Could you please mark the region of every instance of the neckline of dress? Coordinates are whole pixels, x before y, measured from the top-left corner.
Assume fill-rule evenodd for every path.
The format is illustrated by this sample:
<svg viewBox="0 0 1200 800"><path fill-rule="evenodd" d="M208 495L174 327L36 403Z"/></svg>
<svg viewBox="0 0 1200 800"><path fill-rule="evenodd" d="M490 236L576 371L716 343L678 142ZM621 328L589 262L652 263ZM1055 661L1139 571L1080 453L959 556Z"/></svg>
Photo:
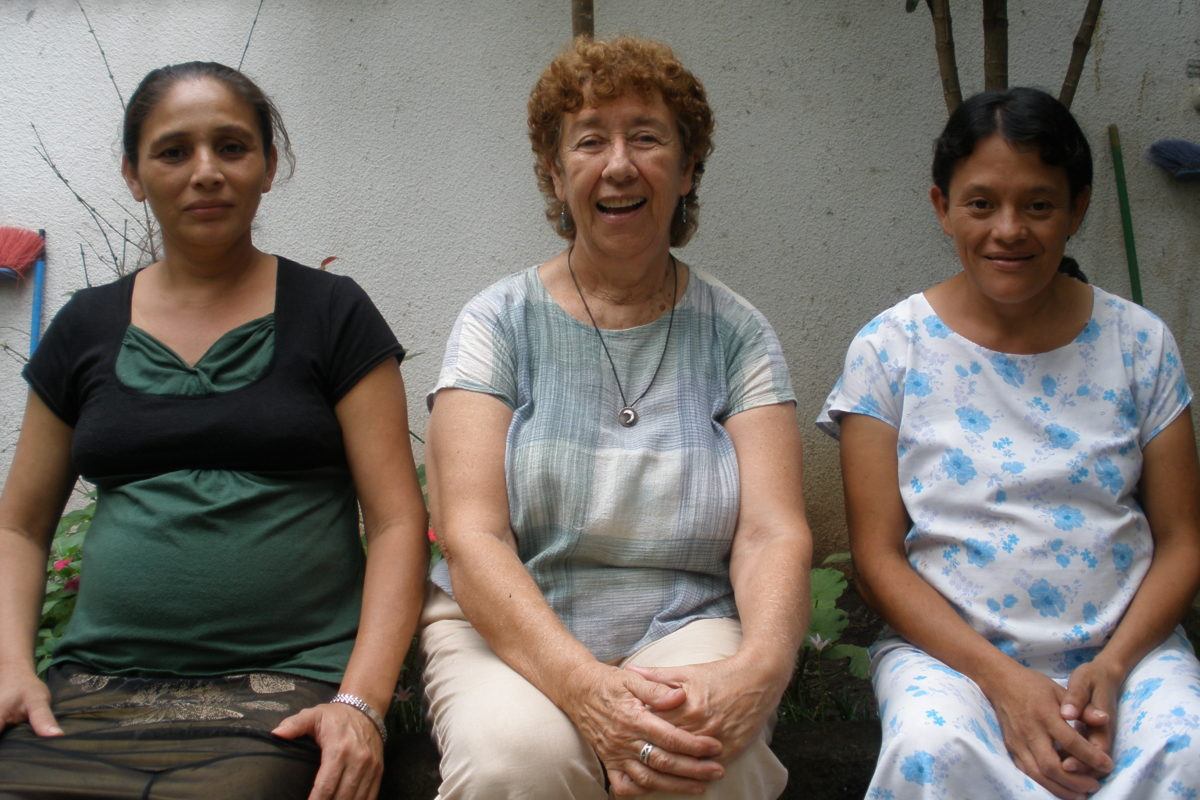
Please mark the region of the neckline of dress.
<svg viewBox="0 0 1200 800"><path fill-rule="evenodd" d="M950 336L963 343L989 354L1003 356L1009 358L1026 358L1049 355L1066 350L1076 344L1079 337L1095 320L1096 311L1101 290L1097 286L1089 284L1092 305L1086 322L1068 341L1058 347L1032 353L1016 353L992 349L965 336L946 323L927 298L925 291L919 292L915 295L928 311L948 331Z"/></svg>

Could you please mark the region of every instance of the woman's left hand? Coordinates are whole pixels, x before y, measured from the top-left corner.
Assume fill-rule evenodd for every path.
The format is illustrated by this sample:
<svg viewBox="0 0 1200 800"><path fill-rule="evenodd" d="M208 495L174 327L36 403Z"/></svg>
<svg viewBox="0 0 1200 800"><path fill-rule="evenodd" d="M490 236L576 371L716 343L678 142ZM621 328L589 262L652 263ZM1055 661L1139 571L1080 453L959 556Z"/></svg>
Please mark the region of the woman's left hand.
<svg viewBox="0 0 1200 800"><path fill-rule="evenodd" d="M321 751L320 765L308 800L371 800L377 796L382 775L383 759L383 742L373 723L361 712L348 705L327 703L305 709L283 720L271 733L282 738L293 739L308 735L315 740Z"/></svg>
<svg viewBox="0 0 1200 800"><path fill-rule="evenodd" d="M723 747L719 761L729 763L739 755L761 732L770 715L776 707L789 676L767 676L735 655L729 658L689 666L648 668L633 665L625 667L648 680L683 689L686 698L683 704L673 710L656 713L667 722L695 734L710 736L720 741Z"/></svg>
<svg viewBox="0 0 1200 800"><path fill-rule="evenodd" d="M1062 717L1069 722L1081 724L1084 737L1111 756L1118 696L1125 677L1123 671L1104 660L1102 655L1093 661L1077 667L1070 676L1060 710ZM1065 771L1076 773L1091 773L1098 777L1104 777L1091 771L1071 755L1062 761Z"/></svg>

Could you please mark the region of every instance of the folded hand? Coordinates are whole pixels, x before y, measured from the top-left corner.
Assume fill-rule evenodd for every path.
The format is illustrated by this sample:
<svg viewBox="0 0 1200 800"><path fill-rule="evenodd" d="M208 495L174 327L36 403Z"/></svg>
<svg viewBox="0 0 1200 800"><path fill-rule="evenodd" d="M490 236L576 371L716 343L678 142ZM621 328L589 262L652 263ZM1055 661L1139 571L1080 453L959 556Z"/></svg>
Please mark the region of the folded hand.
<svg viewBox="0 0 1200 800"><path fill-rule="evenodd" d="M598 755L608 774L614 796L635 796L653 791L693 794L702 793L709 783L724 776L724 768L715 760L722 752L721 743L711 737L690 732L663 719L661 715L685 703L684 691L642 677L634 672L593 662L572 674L564 710ZM639 756L647 743L653 744L644 764Z"/></svg>

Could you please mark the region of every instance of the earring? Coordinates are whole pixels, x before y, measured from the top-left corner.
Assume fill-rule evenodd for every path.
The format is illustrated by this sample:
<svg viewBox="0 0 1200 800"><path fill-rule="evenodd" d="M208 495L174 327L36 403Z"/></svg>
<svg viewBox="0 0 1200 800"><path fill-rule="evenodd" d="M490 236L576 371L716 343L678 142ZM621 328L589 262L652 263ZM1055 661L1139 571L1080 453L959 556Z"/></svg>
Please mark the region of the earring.
<svg viewBox="0 0 1200 800"><path fill-rule="evenodd" d="M573 221L570 216L567 204L563 203L560 210L559 225L559 230L565 234L569 233L573 228Z"/></svg>
<svg viewBox="0 0 1200 800"><path fill-rule="evenodd" d="M686 227L687 223L687 203L685 197L681 197L678 208L679 210L679 219L680 227Z"/></svg>

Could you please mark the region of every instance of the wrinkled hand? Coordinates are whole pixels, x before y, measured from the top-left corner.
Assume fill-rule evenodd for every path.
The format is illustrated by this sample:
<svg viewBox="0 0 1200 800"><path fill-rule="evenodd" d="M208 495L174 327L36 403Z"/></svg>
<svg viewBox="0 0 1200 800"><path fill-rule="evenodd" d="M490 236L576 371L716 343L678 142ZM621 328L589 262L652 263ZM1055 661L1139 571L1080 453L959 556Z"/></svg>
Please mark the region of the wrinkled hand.
<svg viewBox="0 0 1200 800"><path fill-rule="evenodd" d="M29 671L22 674L5 675L0 687L0 730L25 722L29 723L35 734L39 736L59 736L63 733L51 711L50 702L50 693L46 685ZM6 671L0 669L0 675L4 675Z"/></svg>
<svg viewBox="0 0 1200 800"><path fill-rule="evenodd" d="M1121 670L1105 662L1101 656L1089 663L1084 664L1074 670L1070 677L1060 710L1061 716L1067 721L1076 723L1087 740L1111 756L1118 696L1125 676ZM1064 769L1071 773L1088 774L1100 779L1106 773L1093 770L1073 756L1068 756L1063 763Z"/></svg>
<svg viewBox="0 0 1200 800"><path fill-rule="evenodd" d="M722 743L721 761L726 764L738 756L761 732L769 717L776 707L786 683L786 676L767 676L735 657L689 666L662 668L626 667L648 680L682 689L685 695L685 701L676 707L657 713L661 718L691 733L713 737Z"/></svg>
<svg viewBox="0 0 1200 800"><path fill-rule="evenodd" d="M990 688L987 696L995 710L1004 735L1005 744L1016 765L1031 778L1057 797L1066 800L1080 800L1101 788L1096 775L1106 775L1112 768L1112 760L1105 750L1087 739L1062 717L1061 710L1067 691L1052 680L1037 672L1015 664L1005 680ZM1067 762L1071 760L1082 768L1073 771L1067 768Z"/></svg>
<svg viewBox="0 0 1200 800"><path fill-rule="evenodd" d="M576 669L570 677L570 687L564 699L564 710L597 754L608 775L613 794L620 797L641 795L653 791L693 794L701 794L709 783L724 776L724 768L714 759L721 754L721 743L710 737L691 733L667 722L657 715L684 704L685 699L683 690L645 679L631 671L594 662ZM640 762L639 753L647 741L656 746L646 765Z"/></svg>
<svg viewBox="0 0 1200 800"><path fill-rule="evenodd" d="M293 739L308 735L315 740L321 750L321 762L308 800L372 800L378 793L382 775L383 757L383 742L373 723L361 712L347 705L326 703L305 709L283 720L271 733L282 738Z"/></svg>

